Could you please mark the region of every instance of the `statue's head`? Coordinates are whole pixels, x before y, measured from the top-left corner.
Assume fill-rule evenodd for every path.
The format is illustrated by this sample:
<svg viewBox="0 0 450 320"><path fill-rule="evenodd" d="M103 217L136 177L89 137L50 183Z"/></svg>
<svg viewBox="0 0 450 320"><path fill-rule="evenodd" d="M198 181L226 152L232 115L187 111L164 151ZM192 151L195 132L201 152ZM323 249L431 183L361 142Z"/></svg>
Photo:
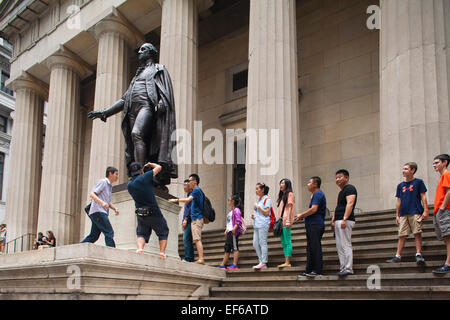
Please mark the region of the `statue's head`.
<svg viewBox="0 0 450 320"><path fill-rule="evenodd" d="M140 48L138 52L138 58L140 62L143 62L149 60L147 59L152 59L155 63L156 61L158 56L158 52L157 50L152 44L148 43L144 43Z"/></svg>

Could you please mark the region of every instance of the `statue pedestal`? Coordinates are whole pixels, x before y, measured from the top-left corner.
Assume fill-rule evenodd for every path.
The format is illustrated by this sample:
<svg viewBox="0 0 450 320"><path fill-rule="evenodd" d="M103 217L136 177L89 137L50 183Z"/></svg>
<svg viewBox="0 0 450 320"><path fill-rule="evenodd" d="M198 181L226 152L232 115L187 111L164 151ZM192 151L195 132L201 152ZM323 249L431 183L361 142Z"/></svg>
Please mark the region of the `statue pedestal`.
<svg viewBox="0 0 450 320"><path fill-rule="evenodd" d="M126 189L119 191L114 191L112 197L112 202L121 213L117 216L111 211L109 218L114 231L114 239L117 248L128 250L136 250L136 236L137 220L135 212L135 205L134 201ZM180 259L178 252L178 216L181 208L176 204L171 203L157 195L156 197L158 205L166 220L169 230L169 234L167 243L166 254L170 257ZM144 246L144 251L147 252L159 254L159 241L155 232L152 232L149 243ZM104 245L104 238L102 234L100 239L95 243L99 245Z"/></svg>

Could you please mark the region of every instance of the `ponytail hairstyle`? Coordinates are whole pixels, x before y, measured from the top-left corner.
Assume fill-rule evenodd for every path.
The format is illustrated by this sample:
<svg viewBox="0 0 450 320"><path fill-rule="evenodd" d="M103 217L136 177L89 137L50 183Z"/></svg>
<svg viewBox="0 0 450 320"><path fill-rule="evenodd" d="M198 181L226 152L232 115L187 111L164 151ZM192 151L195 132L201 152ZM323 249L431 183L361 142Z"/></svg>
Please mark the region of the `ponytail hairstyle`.
<svg viewBox="0 0 450 320"><path fill-rule="evenodd" d="M292 187L292 183L289 179L285 178L280 180L280 185L283 180L285 183L285 192L281 191L281 189L280 189L277 202L277 208L280 204L281 200L283 200L283 203L286 204L288 199L289 193L293 192Z"/></svg>
<svg viewBox="0 0 450 320"><path fill-rule="evenodd" d="M268 195L269 191L269 187L263 183L258 183L256 184L259 188L264 190L264 195Z"/></svg>
<svg viewBox="0 0 450 320"><path fill-rule="evenodd" d="M244 212L242 204L242 201L239 195L238 194L234 194L231 199L234 203L235 208L238 208L241 212L242 217L244 217Z"/></svg>

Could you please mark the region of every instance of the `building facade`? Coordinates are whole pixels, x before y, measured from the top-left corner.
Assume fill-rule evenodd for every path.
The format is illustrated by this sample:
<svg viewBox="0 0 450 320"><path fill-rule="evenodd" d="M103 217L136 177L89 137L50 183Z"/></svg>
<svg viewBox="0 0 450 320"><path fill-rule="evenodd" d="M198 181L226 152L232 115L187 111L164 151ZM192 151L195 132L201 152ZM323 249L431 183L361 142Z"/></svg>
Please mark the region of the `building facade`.
<svg viewBox="0 0 450 320"><path fill-rule="evenodd" d="M6 193L8 185L7 182L9 162L10 158L10 150L12 126L12 119L15 101L13 91L9 89L5 86L5 82L9 79L10 69L10 62L12 51L12 46L8 42L1 38L0 39L0 66L1 76L0 99L0 223L5 223L6 219Z"/></svg>
<svg viewBox="0 0 450 320"><path fill-rule="evenodd" d="M450 0L409 1L405 0L258 0L25 0L9 2L1 10L0 32L13 44L10 78L6 85L17 93L11 148L11 166L7 196L6 219L9 237L49 230L54 230L60 245L80 241L89 226L82 211L94 182L103 176L106 165L116 166L121 172L121 182L125 182L124 143L120 127L122 116L113 116L106 122L88 120L86 114L92 110L101 110L111 105L123 95L137 67L135 51L143 42L151 42L160 50L159 62L165 65L171 76L174 88L177 127L191 134L183 136L191 145L178 155L190 160L179 165L179 178L170 185L170 193L182 197L182 183L189 173L197 172L201 179L200 186L212 201L219 218L208 229L222 229L225 225L228 196L238 192L245 200L245 211L248 222L255 197L254 189L257 182L269 184L272 200L277 198L280 178L289 178L293 183L297 210L307 207L309 200L306 184L309 177L318 175L322 178L329 209L333 211L339 189L335 184L335 171L344 167L350 171L350 180L358 189L358 207L365 211L394 208L395 185L402 180L401 167L405 162L416 161L419 166L418 177L424 179L429 189L428 198L432 203L438 176L431 168L432 157L450 150L449 107L450 75ZM42 121L45 101L48 105L44 152L42 156Z"/></svg>

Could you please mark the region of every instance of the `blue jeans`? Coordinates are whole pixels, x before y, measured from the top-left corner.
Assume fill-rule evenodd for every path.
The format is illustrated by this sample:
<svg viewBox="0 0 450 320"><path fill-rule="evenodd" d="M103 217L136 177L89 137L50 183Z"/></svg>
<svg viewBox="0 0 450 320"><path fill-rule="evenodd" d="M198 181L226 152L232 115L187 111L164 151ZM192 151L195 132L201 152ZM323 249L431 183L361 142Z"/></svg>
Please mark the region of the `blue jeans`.
<svg viewBox="0 0 450 320"><path fill-rule="evenodd" d="M101 233L103 233L105 238L105 245L111 247L115 247L115 243L113 239L114 235L114 232L109 220L107 214L102 212L96 212L89 215L92 223L90 234L80 243L95 243L98 239Z"/></svg>
<svg viewBox="0 0 450 320"><path fill-rule="evenodd" d="M266 226L262 228L254 228L253 245L256 251L259 261L259 263L267 264L268 260L268 246L267 242L269 225Z"/></svg>
<svg viewBox="0 0 450 320"><path fill-rule="evenodd" d="M194 262L194 250L192 238L191 223L189 220L186 227L183 232L183 240L184 244L185 252L184 260L190 262Z"/></svg>

